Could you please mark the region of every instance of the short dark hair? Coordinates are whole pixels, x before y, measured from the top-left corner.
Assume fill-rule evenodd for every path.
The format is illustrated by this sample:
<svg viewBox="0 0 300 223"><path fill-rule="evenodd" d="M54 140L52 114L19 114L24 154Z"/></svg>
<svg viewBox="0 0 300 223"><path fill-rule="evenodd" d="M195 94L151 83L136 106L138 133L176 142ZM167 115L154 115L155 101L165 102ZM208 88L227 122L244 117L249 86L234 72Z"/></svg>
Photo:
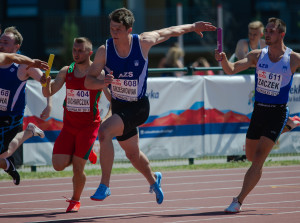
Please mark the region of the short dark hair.
<svg viewBox="0 0 300 223"><path fill-rule="evenodd" d="M7 28L4 31L4 33L12 33L14 35L15 43L15 44L19 44L21 47L23 40L23 38L19 31L15 28L17 27L12 26Z"/></svg>
<svg viewBox="0 0 300 223"><path fill-rule="evenodd" d="M286 25L284 21L278 18L272 17L268 19L268 23L274 23L276 28L277 30L278 28L279 33L283 33L282 32L286 33Z"/></svg>
<svg viewBox="0 0 300 223"><path fill-rule="evenodd" d="M120 8L115 10L109 14L109 19L113 21L118 23L122 23L126 28L127 29L133 27L133 24L135 20L134 17L133 13L129 10L125 8Z"/></svg>
<svg viewBox="0 0 300 223"><path fill-rule="evenodd" d="M78 43L85 43L86 47L89 51L92 51L92 44L91 40L86 37L77 37L79 38L74 38L74 44L75 42Z"/></svg>

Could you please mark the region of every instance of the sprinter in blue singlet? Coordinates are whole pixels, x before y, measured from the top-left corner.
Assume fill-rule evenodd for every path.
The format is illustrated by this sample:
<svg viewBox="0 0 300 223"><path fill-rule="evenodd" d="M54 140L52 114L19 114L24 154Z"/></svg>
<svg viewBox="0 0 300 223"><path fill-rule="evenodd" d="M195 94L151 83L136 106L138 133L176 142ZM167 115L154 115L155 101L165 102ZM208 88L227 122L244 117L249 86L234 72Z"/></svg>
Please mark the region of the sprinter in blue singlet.
<svg viewBox="0 0 300 223"><path fill-rule="evenodd" d="M281 19L275 18L269 18L265 31L265 40L267 47L251 51L245 58L234 63L228 62L225 52L220 53L215 49L215 58L220 61L225 72L229 74L233 74L246 69L254 65L256 66L255 79L255 103L254 108L246 138L246 153L247 159L253 163L245 175L243 186L239 195L233 199L232 203L225 210L225 212L232 213L240 212L242 203L246 197L256 185L261 178L263 165L266 159L284 128L288 119L289 111L287 105L289 92L295 71L300 67L300 54L297 53L286 47L283 40L286 32L286 25Z"/></svg>
<svg viewBox="0 0 300 223"><path fill-rule="evenodd" d="M15 63L8 63L9 58L2 58L3 65L0 66L0 168L4 169L13 179L14 182L17 186L20 182L20 177L14 165L14 159L11 155L20 147L25 140L35 135L44 136L44 132L30 122L24 132L23 129L23 118L25 106L25 94L26 80L30 77L38 81L45 80L41 78L43 74L39 69L33 67L47 68L46 63L38 60L35 60L30 63L30 58L27 58L21 55L17 56L18 55L5 55L16 62L25 63L20 65ZM22 36L15 27L9 27L4 30L4 32L0 38L0 53L10 54L11 53L15 54L19 49L23 40ZM43 111L41 119L45 119L48 118L52 107L47 103L47 108ZM30 65L30 69L26 66Z"/></svg>
<svg viewBox="0 0 300 223"><path fill-rule="evenodd" d="M148 64L148 53L151 47L167 40L171 37L178 36L190 32L195 32L201 36L203 31L215 31L216 27L207 22L197 22L193 24L188 24L170 27L159 30L147 32L137 35L131 34L134 21L134 17L131 11L125 8L121 8L114 11L110 14L110 27L111 39L107 40L106 45L100 46L97 52L93 63L85 81L85 86L90 89L100 89L109 85L111 96L112 116L102 123L99 130L100 152L100 161L102 172L102 176L100 184L97 190L91 199L96 200L102 200L111 194L109 186L111 171L114 157L112 139L116 137L120 145L135 168L144 175L150 185L150 192L155 192L157 204L162 204L164 196L161 187L161 180L162 176L160 172L152 172L148 159L143 152L140 151L138 143L139 138L137 128L147 120L150 108L148 99L145 95L147 88ZM96 78L104 68L106 75L104 81Z"/></svg>

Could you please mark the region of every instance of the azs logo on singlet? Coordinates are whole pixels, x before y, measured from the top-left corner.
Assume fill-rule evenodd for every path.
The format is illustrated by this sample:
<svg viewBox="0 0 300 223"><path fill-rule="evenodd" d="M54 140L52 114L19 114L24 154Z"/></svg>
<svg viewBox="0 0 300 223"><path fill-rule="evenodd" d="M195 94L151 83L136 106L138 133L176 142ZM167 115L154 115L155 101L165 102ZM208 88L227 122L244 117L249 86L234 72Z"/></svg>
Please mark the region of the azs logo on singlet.
<svg viewBox="0 0 300 223"><path fill-rule="evenodd" d="M268 68L268 64L259 64L259 67L262 68Z"/></svg>
<svg viewBox="0 0 300 223"><path fill-rule="evenodd" d="M118 78L131 77L133 77L133 72L129 71L131 72L126 72L119 74Z"/></svg>

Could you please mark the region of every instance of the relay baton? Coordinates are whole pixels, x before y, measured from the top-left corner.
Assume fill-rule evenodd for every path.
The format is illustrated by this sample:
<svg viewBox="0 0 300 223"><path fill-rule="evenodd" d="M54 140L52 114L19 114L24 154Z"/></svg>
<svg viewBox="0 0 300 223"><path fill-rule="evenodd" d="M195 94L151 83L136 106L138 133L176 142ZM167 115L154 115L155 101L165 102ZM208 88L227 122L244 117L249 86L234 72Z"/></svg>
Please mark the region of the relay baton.
<svg viewBox="0 0 300 223"><path fill-rule="evenodd" d="M54 54L50 54L49 56L48 63L49 68L50 69L46 70L45 74L47 79L49 77L50 73L54 58L55 55ZM41 85L44 87L46 87L46 83Z"/></svg>
<svg viewBox="0 0 300 223"><path fill-rule="evenodd" d="M217 45L218 51L220 54L223 50L222 49L222 28L217 28Z"/></svg>

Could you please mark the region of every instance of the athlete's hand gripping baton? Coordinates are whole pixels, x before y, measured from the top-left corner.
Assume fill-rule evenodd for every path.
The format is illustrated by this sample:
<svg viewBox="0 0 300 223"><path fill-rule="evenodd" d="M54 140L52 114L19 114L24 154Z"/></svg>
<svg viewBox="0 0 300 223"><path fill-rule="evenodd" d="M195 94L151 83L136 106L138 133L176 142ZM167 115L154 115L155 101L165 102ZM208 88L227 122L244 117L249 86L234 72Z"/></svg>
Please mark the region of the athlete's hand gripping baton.
<svg viewBox="0 0 300 223"><path fill-rule="evenodd" d="M45 73L46 79L49 77L50 73L54 58L55 55L54 54L50 54L49 56L48 63L49 68L48 71L47 69ZM47 83L45 83L41 85L44 87L46 87Z"/></svg>

